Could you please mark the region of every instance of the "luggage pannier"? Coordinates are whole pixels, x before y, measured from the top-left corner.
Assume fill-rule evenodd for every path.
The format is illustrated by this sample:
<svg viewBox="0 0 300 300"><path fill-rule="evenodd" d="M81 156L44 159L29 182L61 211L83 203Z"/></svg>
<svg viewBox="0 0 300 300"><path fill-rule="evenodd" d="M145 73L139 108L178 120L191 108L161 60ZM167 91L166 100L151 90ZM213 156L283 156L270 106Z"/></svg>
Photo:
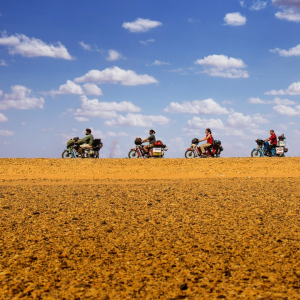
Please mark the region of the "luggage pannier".
<svg viewBox="0 0 300 300"><path fill-rule="evenodd" d="M164 144L159 140L157 140L154 144L154 146L161 146Z"/></svg>
<svg viewBox="0 0 300 300"><path fill-rule="evenodd" d="M142 139L140 138L136 138L135 141L135 145L141 145L142 143Z"/></svg>
<svg viewBox="0 0 300 300"><path fill-rule="evenodd" d="M103 142L102 144L101 139L94 139L93 143L92 144L93 148L97 148L101 149L103 146Z"/></svg>

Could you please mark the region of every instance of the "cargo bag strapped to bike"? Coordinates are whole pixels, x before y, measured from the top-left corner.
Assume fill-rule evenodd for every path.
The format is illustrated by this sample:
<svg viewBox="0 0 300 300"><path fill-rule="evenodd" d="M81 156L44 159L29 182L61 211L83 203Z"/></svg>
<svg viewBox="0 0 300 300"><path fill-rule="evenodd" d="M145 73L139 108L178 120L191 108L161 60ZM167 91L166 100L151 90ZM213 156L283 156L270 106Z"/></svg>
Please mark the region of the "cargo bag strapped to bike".
<svg viewBox="0 0 300 300"><path fill-rule="evenodd" d="M102 144L101 139L94 139L93 143L92 144L93 149L96 150L100 150L103 146L103 142Z"/></svg>

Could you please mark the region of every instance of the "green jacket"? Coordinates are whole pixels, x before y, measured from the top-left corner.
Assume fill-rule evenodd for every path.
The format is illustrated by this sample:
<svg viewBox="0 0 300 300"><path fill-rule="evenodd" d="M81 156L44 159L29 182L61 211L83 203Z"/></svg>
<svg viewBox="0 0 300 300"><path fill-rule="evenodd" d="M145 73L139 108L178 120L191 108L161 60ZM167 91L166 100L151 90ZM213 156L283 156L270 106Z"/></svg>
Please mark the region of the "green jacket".
<svg viewBox="0 0 300 300"><path fill-rule="evenodd" d="M87 144L92 145L92 144L94 140L94 138L92 134L89 134L87 135L83 138L78 141L78 143L79 145L87 143Z"/></svg>

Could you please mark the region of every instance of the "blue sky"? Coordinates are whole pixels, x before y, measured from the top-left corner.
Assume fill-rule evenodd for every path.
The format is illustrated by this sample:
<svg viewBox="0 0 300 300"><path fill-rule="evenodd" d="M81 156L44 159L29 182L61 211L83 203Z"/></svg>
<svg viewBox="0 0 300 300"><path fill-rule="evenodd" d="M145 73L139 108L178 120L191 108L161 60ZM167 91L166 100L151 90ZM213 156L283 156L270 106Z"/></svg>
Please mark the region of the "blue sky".
<svg viewBox="0 0 300 300"><path fill-rule="evenodd" d="M1 2L0 7L0 157L60 157L67 140L76 136L83 137L85 128L91 128L95 137L103 140L102 157L126 157L136 136L147 137L149 129L156 129L156 137L170 147L165 157L183 157L186 149L194 137L203 138L205 128L210 127L215 139L220 139L224 147L223 157L249 156L257 138L267 138L270 129L274 129L277 135L285 133L290 156L300 155L296 144L300 134L299 125L300 107L299 103L300 87L300 0L208 0L190 0L186 1L172 0L73 1L43 0L12 0Z"/></svg>

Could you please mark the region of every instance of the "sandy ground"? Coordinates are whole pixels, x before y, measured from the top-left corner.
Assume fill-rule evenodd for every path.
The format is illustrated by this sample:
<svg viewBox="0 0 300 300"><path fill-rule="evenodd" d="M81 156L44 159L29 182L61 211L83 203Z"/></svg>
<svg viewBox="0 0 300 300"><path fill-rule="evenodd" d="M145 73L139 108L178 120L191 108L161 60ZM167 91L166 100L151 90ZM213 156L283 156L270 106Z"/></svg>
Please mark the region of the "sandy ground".
<svg viewBox="0 0 300 300"><path fill-rule="evenodd" d="M0 299L211 299L300 299L300 179L300 158L223 158L219 159L84 159L71 160L55 159L0 159Z"/></svg>

